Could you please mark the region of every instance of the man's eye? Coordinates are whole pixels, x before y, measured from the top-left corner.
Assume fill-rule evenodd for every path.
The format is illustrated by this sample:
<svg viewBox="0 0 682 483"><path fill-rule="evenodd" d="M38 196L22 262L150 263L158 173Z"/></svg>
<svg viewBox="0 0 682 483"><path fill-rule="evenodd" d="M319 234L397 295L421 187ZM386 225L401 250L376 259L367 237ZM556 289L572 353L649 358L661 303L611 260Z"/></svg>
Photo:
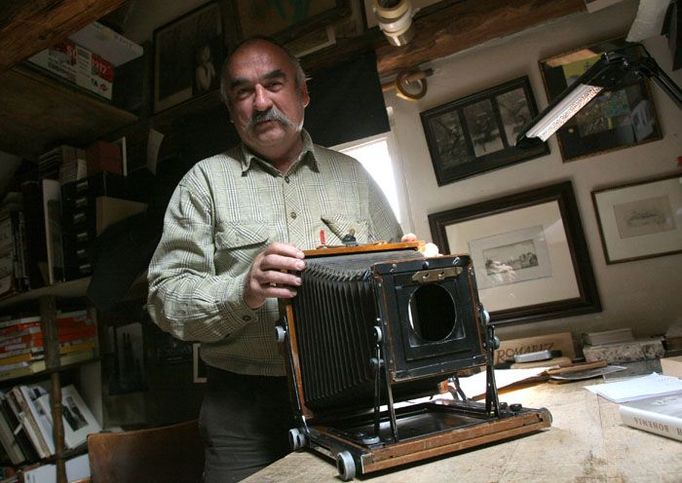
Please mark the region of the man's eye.
<svg viewBox="0 0 682 483"><path fill-rule="evenodd" d="M267 89L271 91L276 91L282 88L283 84L283 82L279 81L271 81L273 82L269 82L266 86Z"/></svg>
<svg viewBox="0 0 682 483"><path fill-rule="evenodd" d="M238 89L235 93L235 97L238 99L244 99L250 95L253 90L248 88L244 88L242 89Z"/></svg>

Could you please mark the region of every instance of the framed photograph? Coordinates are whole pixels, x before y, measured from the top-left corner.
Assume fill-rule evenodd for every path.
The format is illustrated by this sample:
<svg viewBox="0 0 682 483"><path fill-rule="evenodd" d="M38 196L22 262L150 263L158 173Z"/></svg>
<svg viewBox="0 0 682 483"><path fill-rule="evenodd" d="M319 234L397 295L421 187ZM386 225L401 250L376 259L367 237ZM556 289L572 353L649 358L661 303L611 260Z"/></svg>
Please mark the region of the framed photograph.
<svg viewBox="0 0 682 483"><path fill-rule="evenodd" d="M237 31L242 39L257 35L271 36L281 41L287 41L302 34L311 32L322 28L351 13L350 0L325 0L290 2L275 2L263 0L226 0L230 7Z"/></svg>
<svg viewBox="0 0 682 483"><path fill-rule="evenodd" d="M602 93L597 96L556 132L563 160L570 161L596 154L641 144L662 138L661 130L647 81L643 79L618 90ZM600 43L557 55L540 61L540 66L549 102L554 99L599 59L604 52L619 48L624 45L624 40L619 39Z"/></svg>
<svg viewBox="0 0 682 483"><path fill-rule="evenodd" d="M611 264L681 253L682 249L682 174L678 173L659 178L596 190L591 193L598 221L606 263Z"/></svg>
<svg viewBox="0 0 682 483"><path fill-rule="evenodd" d="M220 71L225 55L221 9L219 3L211 2L196 9L154 31L154 113L159 112L218 88L220 83Z"/></svg>
<svg viewBox="0 0 682 483"><path fill-rule="evenodd" d="M440 186L478 174L544 155L550 152L546 143L527 149L521 149L514 146L516 137L528 121L537 114L537 109L528 78L524 76L503 84L422 112L420 115L438 184Z"/></svg>
<svg viewBox="0 0 682 483"><path fill-rule="evenodd" d="M490 314L493 322L499 324L523 323L602 311L593 271L571 182L567 181L540 188L429 215L432 238L442 253L471 254L481 303Z"/></svg>

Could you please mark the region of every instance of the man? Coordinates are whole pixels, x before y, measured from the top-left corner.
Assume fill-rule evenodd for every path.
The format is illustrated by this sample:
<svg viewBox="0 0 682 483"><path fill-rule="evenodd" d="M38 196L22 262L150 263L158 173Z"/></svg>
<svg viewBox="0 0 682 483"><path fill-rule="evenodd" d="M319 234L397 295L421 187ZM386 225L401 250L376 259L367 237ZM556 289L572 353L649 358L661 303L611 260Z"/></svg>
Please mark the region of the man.
<svg viewBox="0 0 682 483"><path fill-rule="evenodd" d="M304 111L310 100L303 72L297 60L278 45L264 38L253 38L238 46L223 66L221 91L242 145L197 163L179 183L167 208L163 235L149 268L149 309L154 322L180 339L201 341L201 355L208 367L206 395L201 409L200 424L206 445L206 482L238 481L288 453L288 429L294 426L283 359L273 333L278 314L277 298L293 298L302 279L295 274L306 267L302 250L318 246L322 230L328 244L341 244L342 237L353 232L358 244L378 240L400 240L402 232L382 194L356 160L313 144L303 127Z"/></svg>

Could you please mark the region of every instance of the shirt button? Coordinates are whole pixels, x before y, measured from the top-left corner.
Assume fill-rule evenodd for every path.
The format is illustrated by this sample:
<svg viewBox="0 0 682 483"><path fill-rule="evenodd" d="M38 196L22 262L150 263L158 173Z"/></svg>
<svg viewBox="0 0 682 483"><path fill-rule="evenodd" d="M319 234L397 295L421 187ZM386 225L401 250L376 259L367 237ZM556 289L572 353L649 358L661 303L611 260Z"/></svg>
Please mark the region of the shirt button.
<svg viewBox="0 0 682 483"><path fill-rule="evenodd" d="M290 183L290 179L289 176L286 176L285 175L284 180L286 183Z"/></svg>
<svg viewBox="0 0 682 483"><path fill-rule="evenodd" d="M290 216L292 219L296 219L297 218L297 214L296 212L292 212L291 211Z"/></svg>
<svg viewBox="0 0 682 483"><path fill-rule="evenodd" d="M251 320L251 316L247 315L246 315L242 317L242 320L246 322L249 322Z"/></svg>

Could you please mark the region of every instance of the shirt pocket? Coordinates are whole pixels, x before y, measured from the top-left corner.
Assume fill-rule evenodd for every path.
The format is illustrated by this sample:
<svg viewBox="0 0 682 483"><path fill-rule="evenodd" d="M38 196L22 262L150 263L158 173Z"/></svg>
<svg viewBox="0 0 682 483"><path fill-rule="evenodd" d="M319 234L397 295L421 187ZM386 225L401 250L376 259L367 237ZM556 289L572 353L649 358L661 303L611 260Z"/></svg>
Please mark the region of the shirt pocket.
<svg viewBox="0 0 682 483"><path fill-rule="evenodd" d="M228 272L234 275L239 275L248 269L256 255L265 248L270 238L266 223L250 221L231 221L219 223L216 229L214 240L215 246L214 262L217 274Z"/></svg>
<svg viewBox="0 0 682 483"><path fill-rule="evenodd" d="M322 215L321 219L331 233L327 234L327 245L339 245L344 244L342 240L345 236L350 235L354 236L358 244L365 244L370 242L369 237L369 224L368 220L342 214L336 214L332 215Z"/></svg>

